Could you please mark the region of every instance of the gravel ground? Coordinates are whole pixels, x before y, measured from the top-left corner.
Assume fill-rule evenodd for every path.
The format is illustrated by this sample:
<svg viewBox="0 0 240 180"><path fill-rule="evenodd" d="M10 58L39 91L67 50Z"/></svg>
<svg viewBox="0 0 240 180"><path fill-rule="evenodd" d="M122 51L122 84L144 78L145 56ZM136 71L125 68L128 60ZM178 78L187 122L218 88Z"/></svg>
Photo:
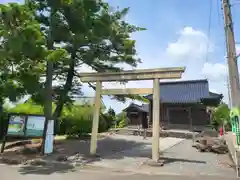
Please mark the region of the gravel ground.
<svg viewBox="0 0 240 180"><path fill-rule="evenodd" d="M162 174L167 173L165 174L190 175L206 175L228 177L236 177L236 173L233 168L233 164L230 159L228 154L220 155L212 153L204 152L198 152L195 148L191 147L193 141L189 140L185 140L180 143L176 145L164 152L162 158L165 162L163 167L153 168L155 167L148 167L147 165L143 165L139 170L141 172L145 172Z"/></svg>

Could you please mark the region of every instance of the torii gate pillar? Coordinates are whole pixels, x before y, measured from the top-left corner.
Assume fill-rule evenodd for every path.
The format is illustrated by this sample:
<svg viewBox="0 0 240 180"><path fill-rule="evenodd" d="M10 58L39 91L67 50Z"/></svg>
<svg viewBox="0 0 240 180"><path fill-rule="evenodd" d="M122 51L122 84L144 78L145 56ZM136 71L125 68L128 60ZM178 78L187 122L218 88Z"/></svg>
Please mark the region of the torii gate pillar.
<svg viewBox="0 0 240 180"><path fill-rule="evenodd" d="M152 111L153 117L152 136L152 159L155 163L156 162L159 160L159 153L160 129L160 86L159 79L154 79L153 82L153 107Z"/></svg>

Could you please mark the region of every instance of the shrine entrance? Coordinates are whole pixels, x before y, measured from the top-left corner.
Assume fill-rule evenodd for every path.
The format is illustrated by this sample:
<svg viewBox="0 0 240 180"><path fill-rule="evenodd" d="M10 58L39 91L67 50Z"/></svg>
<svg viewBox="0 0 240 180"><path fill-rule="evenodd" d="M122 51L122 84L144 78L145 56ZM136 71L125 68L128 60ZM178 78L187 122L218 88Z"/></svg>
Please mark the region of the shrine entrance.
<svg viewBox="0 0 240 180"><path fill-rule="evenodd" d="M160 86L159 79L177 79L181 78L182 74L186 69L183 67L175 67L173 68L165 68L151 69L133 70L117 72L93 73L81 73L79 76L83 83L88 82L96 82L96 89L94 107L95 105L94 111L91 137L90 152L92 155L96 155L97 145L97 139L99 122L99 118L101 102L101 95L113 95L136 94L153 94L153 102L152 115L153 119L152 130L152 160L156 162L159 160L159 149L160 127ZM139 80L153 80L153 88L137 88L115 89L102 89L102 82L125 81L137 81Z"/></svg>

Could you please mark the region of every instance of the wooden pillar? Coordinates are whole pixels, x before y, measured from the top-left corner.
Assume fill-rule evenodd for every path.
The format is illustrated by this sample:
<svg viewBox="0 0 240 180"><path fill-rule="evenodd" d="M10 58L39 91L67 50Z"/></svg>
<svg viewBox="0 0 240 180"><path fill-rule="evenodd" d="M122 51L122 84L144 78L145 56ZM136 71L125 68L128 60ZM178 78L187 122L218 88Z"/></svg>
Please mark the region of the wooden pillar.
<svg viewBox="0 0 240 180"><path fill-rule="evenodd" d="M160 84L159 79L154 79L153 82L153 117L152 135L152 159L154 162L158 162L159 158L159 148L160 126L159 127L160 121L159 117L160 113Z"/></svg>
<svg viewBox="0 0 240 180"><path fill-rule="evenodd" d="M152 118L152 100L150 100L149 105L149 127L151 125L152 128L152 121L153 123Z"/></svg>
<svg viewBox="0 0 240 180"><path fill-rule="evenodd" d="M98 127L99 125L99 118L101 102L101 93L102 85L100 81L98 81L97 83L96 81L96 86L95 99L94 112L92 124L91 142L90 149L90 153L91 155L95 155L96 154L97 146Z"/></svg>
<svg viewBox="0 0 240 180"><path fill-rule="evenodd" d="M169 110L167 106L165 106L167 115L167 121L168 129L170 126L170 117Z"/></svg>
<svg viewBox="0 0 240 180"><path fill-rule="evenodd" d="M193 128L192 115L192 111L191 113L192 109L190 106L188 109L188 113L190 124L190 129L192 132Z"/></svg>

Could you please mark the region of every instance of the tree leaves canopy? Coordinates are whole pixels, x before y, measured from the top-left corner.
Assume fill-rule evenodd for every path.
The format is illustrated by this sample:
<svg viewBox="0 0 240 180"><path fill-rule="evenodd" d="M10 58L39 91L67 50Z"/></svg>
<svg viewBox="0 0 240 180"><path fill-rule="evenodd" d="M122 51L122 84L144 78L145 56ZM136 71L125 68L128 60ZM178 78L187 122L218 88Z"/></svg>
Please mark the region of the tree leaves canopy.
<svg viewBox="0 0 240 180"><path fill-rule="evenodd" d="M82 84L78 76L83 65L88 67L93 70L99 72L119 71L123 69L119 65L126 64L135 67L141 62L137 57L136 44L135 40L131 39L131 33L144 30L144 29L130 24L123 20L124 16L128 13L129 8L111 10L109 4L104 1L86 0L28 0L27 5L13 4L1 5L1 34L3 38L1 40L1 57L0 61L1 67L1 77L0 91L2 97L10 97L14 94L22 95L27 94L31 94L34 100L41 103L44 98L44 87L46 67L47 61L54 61L54 66L53 73L55 82L53 93L56 104L56 117L59 117L63 106L68 103L72 103L72 95L82 94L81 89ZM48 46L49 41L53 41L54 47L49 50ZM126 96L116 96L117 99L124 101ZM140 96L128 96L131 98L143 100ZM9 88L13 92L4 95L4 92L10 92ZM91 83L90 87L95 87Z"/></svg>

